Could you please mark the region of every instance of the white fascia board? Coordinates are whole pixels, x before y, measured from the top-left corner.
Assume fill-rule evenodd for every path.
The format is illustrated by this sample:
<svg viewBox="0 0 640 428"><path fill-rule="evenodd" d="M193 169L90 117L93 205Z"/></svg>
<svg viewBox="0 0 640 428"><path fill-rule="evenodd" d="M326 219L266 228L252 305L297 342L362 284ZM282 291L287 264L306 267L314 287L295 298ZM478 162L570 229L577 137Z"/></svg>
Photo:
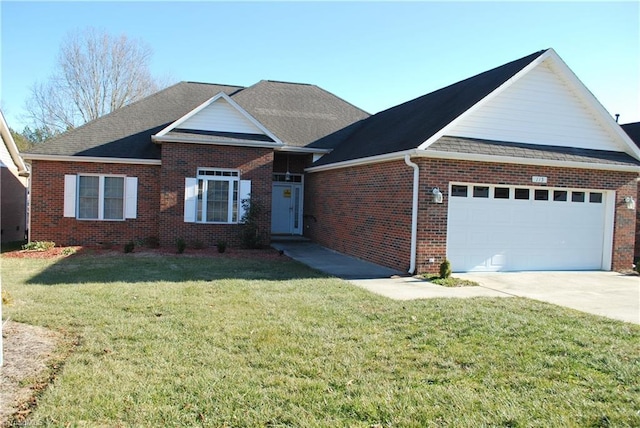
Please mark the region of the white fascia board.
<svg viewBox="0 0 640 428"><path fill-rule="evenodd" d="M398 152L351 160L344 161L320 166L305 168L305 172L311 173L358 166L397 160L404 160L405 155L413 156L418 152L413 149L405 151Z"/></svg>
<svg viewBox="0 0 640 428"><path fill-rule="evenodd" d="M555 53L552 49L547 49L546 51L510 78L497 88L464 112L430 137L424 142L418 146L417 150L425 150L432 144L443 136L453 127L472 113L482 107L517 81L538 65Z"/></svg>
<svg viewBox="0 0 640 428"><path fill-rule="evenodd" d="M607 164L554 160L515 157L441 151L429 150L411 150L393 153L365 158L306 168L305 171L311 173L358 166L397 160L403 160L406 155L426 158L460 160L478 162L500 163L555 167L559 168L563 167L570 168L596 170L602 170L640 173L640 166Z"/></svg>
<svg viewBox="0 0 640 428"><path fill-rule="evenodd" d="M300 153L307 153L316 154L314 153L323 154L330 153L333 149L320 149L304 147L288 146L281 146L276 150L281 152Z"/></svg>
<svg viewBox="0 0 640 428"><path fill-rule="evenodd" d="M429 150L422 151L418 150L413 155L420 157L440 159L463 160L467 161L499 163L515 164L539 166L559 167L585 169L630 172L640 173L640 166L593 163L572 161L550 160L546 159L526 158L467 153L452 152Z"/></svg>
<svg viewBox="0 0 640 428"><path fill-rule="evenodd" d="M20 154L16 144L12 136L3 114L0 110L0 134L5 144L14 163L18 169L18 175L25 177L29 176L29 172L23 159Z"/></svg>
<svg viewBox="0 0 640 428"><path fill-rule="evenodd" d="M273 140L280 145L284 145L285 144L281 141L262 124L239 105L234 101L224 92L220 92L208 100L162 130L152 137L164 137L167 133L176 128L187 120L192 117L205 108L221 98L226 101L242 115L248 120L262 131ZM154 141L163 141L165 140L154 139Z"/></svg>
<svg viewBox="0 0 640 428"><path fill-rule="evenodd" d="M102 157L89 157L79 156L57 155L53 155L33 154L25 153L23 157L27 160L49 161L70 162L102 163L125 164L154 165L161 165L161 160L151 159L120 158Z"/></svg>
<svg viewBox="0 0 640 428"><path fill-rule="evenodd" d="M252 147L277 149L283 146L279 143L258 142L251 140L235 140L238 142L232 142L221 140L212 139L208 140L195 139L191 139L183 137L163 136L152 136L152 141L161 143L168 142L172 142L190 144L213 145L220 145L240 147Z"/></svg>

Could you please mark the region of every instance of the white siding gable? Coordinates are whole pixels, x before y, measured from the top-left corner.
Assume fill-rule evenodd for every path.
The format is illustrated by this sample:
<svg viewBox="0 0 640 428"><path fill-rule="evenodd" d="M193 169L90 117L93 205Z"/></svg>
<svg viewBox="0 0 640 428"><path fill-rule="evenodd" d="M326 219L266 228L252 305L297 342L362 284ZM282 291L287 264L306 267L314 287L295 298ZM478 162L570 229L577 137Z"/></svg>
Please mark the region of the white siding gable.
<svg viewBox="0 0 640 428"><path fill-rule="evenodd" d="M177 126L178 128L196 130L226 132L256 134L265 135L265 133L254 124L226 100L222 96Z"/></svg>
<svg viewBox="0 0 640 428"><path fill-rule="evenodd" d="M598 116L569 84L562 79L554 70L547 60L532 69L504 90L464 117L445 132L447 135L490 140L602 150L625 151L618 138L610 134L598 119Z"/></svg>

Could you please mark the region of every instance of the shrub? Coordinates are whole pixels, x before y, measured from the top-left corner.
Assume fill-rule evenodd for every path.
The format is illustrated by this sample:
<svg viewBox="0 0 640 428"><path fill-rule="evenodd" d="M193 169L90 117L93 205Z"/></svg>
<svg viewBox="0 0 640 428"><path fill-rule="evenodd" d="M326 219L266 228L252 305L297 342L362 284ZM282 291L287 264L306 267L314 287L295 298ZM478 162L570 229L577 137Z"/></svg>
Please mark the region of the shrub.
<svg viewBox="0 0 640 428"><path fill-rule="evenodd" d="M62 255L67 256L68 256L72 255L76 253L76 249L71 247L67 247L62 250Z"/></svg>
<svg viewBox="0 0 640 428"><path fill-rule="evenodd" d="M2 304L6 305L10 305L13 301L13 299L11 295L5 290L2 290L1 295L2 300Z"/></svg>
<svg viewBox="0 0 640 428"><path fill-rule="evenodd" d="M226 249L227 245L226 241L218 241L216 245L217 249L219 253L224 253Z"/></svg>
<svg viewBox="0 0 640 428"><path fill-rule="evenodd" d="M21 247L25 250L32 251L46 251L51 249L55 247L55 242L49 241L36 241L32 242L28 242Z"/></svg>
<svg viewBox="0 0 640 428"><path fill-rule="evenodd" d="M135 247L135 243L132 241L130 241L124 245L124 253L132 253Z"/></svg>
<svg viewBox="0 0 640 428"><path fill-rule="evenodd" d="M179 254L185 253L183 252L185 251L187 244L186 246L186 242L183 238L179 238L176 240L177 252Z"/></svg>
<svg viewBox="0 0 640 428"><path fill-rule="evenodd" d="M451 264L449 260L445 259L440 265L439 271L440 277L441 278L445 279L450 277L452 273L452 271Z"/></svg>
<svg viewBox="0 0 640 428"><path fill-rule="evenodd" d="M241 219L240 232L240 237L241 247L247 249L257 249L262 248L263 242L261 230L260 232L259 221L260 215L263 210L261 205L257 200L243 199L241 203L244 210L244 213Z"/></svg>

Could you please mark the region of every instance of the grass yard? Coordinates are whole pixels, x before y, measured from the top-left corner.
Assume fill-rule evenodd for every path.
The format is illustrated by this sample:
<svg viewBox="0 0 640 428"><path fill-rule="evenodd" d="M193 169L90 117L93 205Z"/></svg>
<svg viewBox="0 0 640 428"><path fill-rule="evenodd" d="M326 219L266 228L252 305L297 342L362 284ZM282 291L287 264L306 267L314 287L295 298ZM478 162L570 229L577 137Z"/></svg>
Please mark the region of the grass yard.
<svg viewBox="0 0 640 428"><path fill-rule="evenodd" d="M369 293L346 282L321 275L283 257L268 261L218 258L134 254L76 255L54 259L2 259L2 284L13 300L2 312L16 321L47 327L65 334L72 345L52 384L38 397L38 404L27 424L39 426L170 426L419 427L438 426L571 427L640 426L640 327L524 299L439 299L398 303Z"/></svg>

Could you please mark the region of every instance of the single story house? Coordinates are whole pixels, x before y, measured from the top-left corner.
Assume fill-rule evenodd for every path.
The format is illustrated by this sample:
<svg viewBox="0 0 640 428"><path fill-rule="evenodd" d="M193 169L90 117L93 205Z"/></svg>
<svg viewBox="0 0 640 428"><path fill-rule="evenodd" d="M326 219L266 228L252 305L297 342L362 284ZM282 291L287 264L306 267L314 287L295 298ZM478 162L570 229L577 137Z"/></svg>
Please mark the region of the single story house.
<svg viewBox="0 0 640 428"><path fill-rule="evenodd" d="M0 201L1 243L23 241L27 233L27 183L29 172L26 165L21 157L2 112L0 112L0 138L2 142L0 146Z"/></svg>
<svg viewBox="0 0 640 428"><path fill-rule="evenodd" d="M213 245L221 239L236 247L245 198L263 208L258 224L266 243L275 235L303 235L327 247L397 269L415 272L435 271L446 257L456 271L487 271L588 269L621 270L631 268L635 242L636 212L625 200L636 195L640 164L640 150L554 51L545 49L376 114L372 116L317 86L267 81L247 87L182 82L53 139L25 156L32 166L31 240L52 240L61 245L115 243L156 236L164 247L180 239Z"/></svg>
<svg viewBox="0 0 640 428"><path fill-rule="evenodd" d="M640 149L640 122L630 123L621 125L622 129L623 129ZM635 252L635 258L640 262L640 210L636 209L636 229ZM639 183L637 197L635 198L636 206L640 198L640 185Z"/></svg>

